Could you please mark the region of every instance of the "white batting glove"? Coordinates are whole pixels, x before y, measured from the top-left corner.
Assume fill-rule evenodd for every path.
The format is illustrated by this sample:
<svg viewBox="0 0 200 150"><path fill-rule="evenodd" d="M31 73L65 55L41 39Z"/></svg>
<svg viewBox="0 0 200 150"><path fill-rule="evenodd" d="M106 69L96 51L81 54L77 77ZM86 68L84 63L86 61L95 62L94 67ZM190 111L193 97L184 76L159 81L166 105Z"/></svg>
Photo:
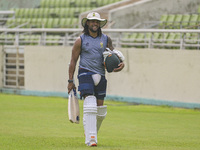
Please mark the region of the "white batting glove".
<svg viewBox="0 0 200 150"><path fill-rule="evenodd" d="M106 49L103 53L104 59L105 60L108 55L112 54L112 51L108 48L110 50L107 50L107 47Z"/></svg>
<svg viewBox="0 0 200 150"><path fill-rule="evenodd" d="M112 51L108 48L107 47L105 52L114 53L118 56L121 61L124 61L125 59L124 55L123 55L121 51L120 53L120 51L115 49ZM107 57L109 55L108 53ZM105 57L104 56L104 58L105 58Z"/></svg>
<svg viewBox="0 0 200 150"><path fill-rule="evenodd" d="M113 51L116 55L117 53L117 56L121 59L119 60L124 61L125 59L124 55L122 54L123 53L118 50L114 49Z"/></svg>

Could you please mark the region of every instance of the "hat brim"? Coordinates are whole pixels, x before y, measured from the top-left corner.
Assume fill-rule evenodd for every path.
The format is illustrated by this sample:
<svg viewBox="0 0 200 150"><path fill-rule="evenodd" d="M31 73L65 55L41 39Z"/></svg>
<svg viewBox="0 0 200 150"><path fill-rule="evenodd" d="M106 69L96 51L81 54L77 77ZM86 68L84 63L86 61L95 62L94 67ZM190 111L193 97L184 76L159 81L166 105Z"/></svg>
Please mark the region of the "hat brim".
<svg viewBox="0 0 200 150"><path fill-rule="evenodd" d="M88 20L96 20L100 21L100 26L101 28L106 25L107 21L106 19L101 19L94 17L89 19L87 18L83 18L81 22L81 23L84 28L87 21Z"/></svg>

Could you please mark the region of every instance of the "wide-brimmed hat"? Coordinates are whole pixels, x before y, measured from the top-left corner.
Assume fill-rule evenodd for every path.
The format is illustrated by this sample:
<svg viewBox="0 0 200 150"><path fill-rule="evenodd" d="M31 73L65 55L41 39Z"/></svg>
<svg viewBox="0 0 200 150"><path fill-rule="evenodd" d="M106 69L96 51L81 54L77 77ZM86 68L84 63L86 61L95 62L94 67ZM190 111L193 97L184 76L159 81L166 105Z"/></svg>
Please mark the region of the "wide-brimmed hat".
<svg viewBox="0 0 200 150"><path fill-rule="evenodd" d="M88 20L96 20L100 21L100 27L102 28L107 22L107 20L105 19L101 19L100 14L96 12L92 12L88 14L87 17L82 19L81 23L84 28L87 21Z"/></svg>

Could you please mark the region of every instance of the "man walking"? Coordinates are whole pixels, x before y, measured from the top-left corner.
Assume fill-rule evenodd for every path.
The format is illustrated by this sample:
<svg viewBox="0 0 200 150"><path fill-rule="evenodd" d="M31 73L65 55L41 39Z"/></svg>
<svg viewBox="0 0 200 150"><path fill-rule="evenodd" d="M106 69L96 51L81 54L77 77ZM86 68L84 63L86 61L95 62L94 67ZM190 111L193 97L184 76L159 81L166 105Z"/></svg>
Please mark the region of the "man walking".
<svg viewBox="0 0 200 150"><path fill-rule="evenodd" d="M113 72L121 71L124 67L124 62L123 64L124 57L120 51L114 50L111 39L106 35L102 33L101 28L107 23L107 19L101 19L100 15L96 12L92 12L87 15L87 17L82 19L83 33L80 37L77 38L73 46L72 51L71 59L69 67L68 94L73 88L76 88L73 82L74 74L77 61L80 55L79 69L78 72L78 77L79 83L78 90L80 93L81 98L84 98L83 111L83 122L85 133L85 144L89 146L97 146L97 133L100 127L102 122L106 116L107 112L107 106L103 106L104 100L106 93L107 81L105 77L105 68L103 64L104 60L103 54L106 49L107 48L116 53L121 61L118 68L114 68Z"/></svg>

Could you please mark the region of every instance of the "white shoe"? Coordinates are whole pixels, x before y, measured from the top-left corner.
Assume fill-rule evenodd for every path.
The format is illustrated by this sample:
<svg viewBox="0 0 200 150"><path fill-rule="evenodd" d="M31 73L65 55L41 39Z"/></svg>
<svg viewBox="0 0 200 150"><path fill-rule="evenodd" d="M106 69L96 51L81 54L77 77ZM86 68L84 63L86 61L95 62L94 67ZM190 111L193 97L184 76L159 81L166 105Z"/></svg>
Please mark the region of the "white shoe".
<svg viewBox="0 0 200 150"><path fill-rule="evenodd" d="M97 145L97 143L96 143L92 141L93 142L89 142L87 145L87 146L92 147L96 147Z"/></svg>

